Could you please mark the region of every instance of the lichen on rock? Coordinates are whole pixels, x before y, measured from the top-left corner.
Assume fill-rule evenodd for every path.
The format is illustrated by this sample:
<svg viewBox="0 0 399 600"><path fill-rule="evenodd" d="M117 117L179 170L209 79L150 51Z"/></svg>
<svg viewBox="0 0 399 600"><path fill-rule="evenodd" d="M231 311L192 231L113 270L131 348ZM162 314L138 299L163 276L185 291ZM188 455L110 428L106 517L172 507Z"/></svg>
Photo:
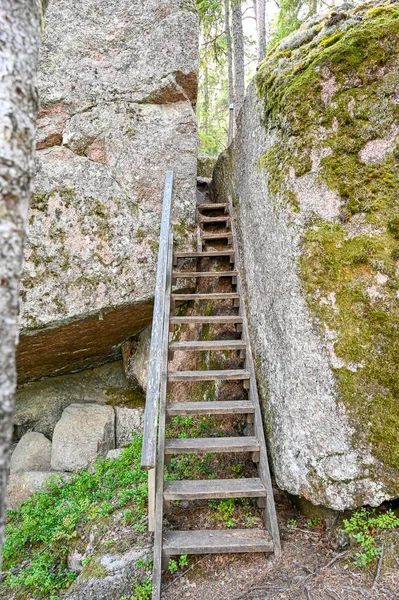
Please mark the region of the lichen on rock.
<svg viewBox="0 0 399 600"><path fill-rule="evenodd" d="M399 442L398 377L399 203L398 102L399 8L395 2L387 1L332 11L317 22L306 23L265 57L256 77L256 90L250 89L232 152L232 167L225 158L215 178L221 180L223 170L232 173L233 193L237 201L248 283L251 324L260 363L259 376L267 381L268 396L264 405L276 478L281 486L316 503L340 509L368 503L375 505L398 496ZM255 126L254 113L260 116Z"/></svg>

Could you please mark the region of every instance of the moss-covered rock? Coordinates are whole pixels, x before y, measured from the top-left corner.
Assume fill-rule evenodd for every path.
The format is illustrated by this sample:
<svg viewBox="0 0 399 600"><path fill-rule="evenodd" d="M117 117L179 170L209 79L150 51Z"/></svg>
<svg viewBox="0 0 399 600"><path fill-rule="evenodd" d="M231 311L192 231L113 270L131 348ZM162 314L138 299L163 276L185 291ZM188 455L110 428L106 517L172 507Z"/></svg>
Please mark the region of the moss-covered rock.
<svg viewBox="0 0 399 600"><path fill-rule="evenodd" d="M399 8L394 1L364 4L350 11L333 11L315 25L313 20L275 48L263 62L256 77L256 92L250 90L232 155L233 188L240 201L240 221L248 281L251 319L261 363L260 376L268 381L269 398L265 404L277 480L287 490L336 509L368 503L374 504L399 495L399 402L399 310L399 255L398 232L399 196L399 106L398 102ZM251 111L259 111L256 150L251 145ZM262 248L253 260L262 234ZM241 167L247 162L247 174Z"/></svg>

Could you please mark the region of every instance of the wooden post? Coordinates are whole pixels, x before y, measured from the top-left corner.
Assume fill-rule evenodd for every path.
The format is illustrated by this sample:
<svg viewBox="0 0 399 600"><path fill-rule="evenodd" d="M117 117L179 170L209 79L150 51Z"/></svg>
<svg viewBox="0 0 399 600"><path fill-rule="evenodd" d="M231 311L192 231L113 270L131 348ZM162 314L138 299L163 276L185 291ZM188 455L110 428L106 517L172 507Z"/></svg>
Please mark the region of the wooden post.
<svg viewBox="0 0 399 600"><path fill-rule="evenodd" d="M156 469L149 469L148 472L148 528L149 532L155 532L155 511L156 489Z"/></svg>

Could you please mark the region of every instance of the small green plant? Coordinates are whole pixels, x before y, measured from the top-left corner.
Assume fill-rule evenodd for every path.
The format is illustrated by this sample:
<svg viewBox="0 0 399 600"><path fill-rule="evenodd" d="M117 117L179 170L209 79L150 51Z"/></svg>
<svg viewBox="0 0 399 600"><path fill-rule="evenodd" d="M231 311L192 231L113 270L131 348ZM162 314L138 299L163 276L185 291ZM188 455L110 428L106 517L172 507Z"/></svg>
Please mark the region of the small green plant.
<svg viewBox="0 0 399 600"><path fill-rule="evenodd" d="M179 567L182 568L187 566L188 564L188 559L187 554L183 554L185 555L181 555L179 559Z"/></svg>
<svg viewBox="0 0 399 600"><path fill-rule="evenodd" d="M297 526L297 520L295 519L289 519L287 522L287 526L291 528L296 528Z"/></svg>
<svg viewBox="0 0 399 600"><path fill-rule="evenodd" d="M399 527L399 518L390 510L384 513L377 514L375 510L369 511L362 507L352 515L350 519L343 521L343 530L351 536L360 546L360 551L355 554L356 558L356 564L361 567L365 567L369 565L371 561L381 555L381 546L378 546L375 537L378 532L385 529L391 529Z"/></svg>
<svg viewBox="0 0 399 600"><path fill-rule="evenodd" d="M177 560L171 559L169 562L168 569L171 574L175 573L178 569L178 565L176 561Z"/></svg>
<svg viewBox="0 0 399 600"><path fill-rule="evenodd" d="M313 517L307 521L307 526L310 530L313 526L320 526L323 524L323 520L321 518L317 517Z"/></svg>
<svg viewBox="0 0 399 600"><path fill-rule="evenodd" d="M234 511L235 507L235 499L226 499L220 501L216 500L212 500L209 502L210 506L216 510L214 517L216 519L223 522L229 528L234 527L235 523L233 516Z"/></svg>

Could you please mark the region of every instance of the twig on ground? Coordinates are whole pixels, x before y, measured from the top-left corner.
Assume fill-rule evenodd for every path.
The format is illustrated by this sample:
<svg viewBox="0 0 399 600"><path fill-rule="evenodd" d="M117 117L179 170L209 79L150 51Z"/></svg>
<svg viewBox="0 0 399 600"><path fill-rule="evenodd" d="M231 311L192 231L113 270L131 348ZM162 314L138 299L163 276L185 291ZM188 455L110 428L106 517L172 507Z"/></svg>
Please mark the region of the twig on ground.
<svg viewBox="0 0 399 600"><path fill-rule="evenodd" d="M374 580L372 588L375 589L376 586L380 577L382 564L383 560L384 552L384 545L382 545L380 557L378 563L377 571Z"/></svg>
<svg viewBox="0 0 399 600"><path fill-rule="evenodd" d="M313 600L313 599L312 595L308 586L305 587L305 588L307 596L307 599L309 600Z"/></svg>
<svg viewBox="0 0 399 600"><path fill-rule="evenodd" d="M166 585L164 589L161 591L165 592L168 589L178 580L185 575L195 567L203 560L211 554L207 554L203 556L197 561L187 569L174 578L170 583Z"/></svg>
<svg viewBox="0 0 399 600"><path fill-rule="evenodd" d="M395 597L389 590L382 588L379 590L389 596L389 598L391 598L395 599Z"/></svg>
<svg viewBox="0 0 399 600"><path fill-rule="evenodd" d="M326 589L326 593L334 600L341 600L339 595L334 591L330 589Z"/></svg>
<svg viewBox="0 0 399 600"><path fill-rule="evenodd" d="M337 555L325 565L320 569L321 571L325 570L333 565L334 563L342 558L347 555L350 551L351 550L347 550Z"/></svg>
<svg viewBox="0 0 399 600"><path fill-rule="evenodd" d="M357 586L346 586L342 589L350 591L356 591L360 593L364 598L369 598L370 596L369 592L368 592L362 588Z"/></svg>

